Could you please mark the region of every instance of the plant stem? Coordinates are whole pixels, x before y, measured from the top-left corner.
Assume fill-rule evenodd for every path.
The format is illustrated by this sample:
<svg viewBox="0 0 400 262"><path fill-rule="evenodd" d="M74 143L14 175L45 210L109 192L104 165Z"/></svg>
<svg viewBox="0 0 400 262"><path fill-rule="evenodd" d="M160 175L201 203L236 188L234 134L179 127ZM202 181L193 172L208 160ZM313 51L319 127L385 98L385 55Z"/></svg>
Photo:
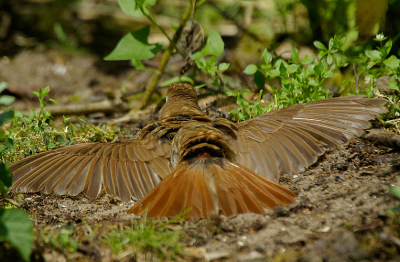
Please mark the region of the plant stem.
<svg viewBox="0 0 400 262"><path fill-rule="evenodd" d="M157 22L154 18L150 10L148 10L149 12L149 14L146 13L143 7L140 7L140 9L145 16L158 28L159 28L160 31L166 36L170 43L173 41L171 39L165 31Z"/></svg>
<svg viewBox="0 0 400 262"><path fill-rule="evenodd" d="M175 47L191 14L192 8L193 7L189 5L184 14L181 20L180 26L179 27L176 31L166 51L165 51L158 68L154 74L151 80L146 87L146 88L143 99L140 109L142 109L147 106L152 94L154 91L159 80L160 79L171 55L173 50Z"/></svg>

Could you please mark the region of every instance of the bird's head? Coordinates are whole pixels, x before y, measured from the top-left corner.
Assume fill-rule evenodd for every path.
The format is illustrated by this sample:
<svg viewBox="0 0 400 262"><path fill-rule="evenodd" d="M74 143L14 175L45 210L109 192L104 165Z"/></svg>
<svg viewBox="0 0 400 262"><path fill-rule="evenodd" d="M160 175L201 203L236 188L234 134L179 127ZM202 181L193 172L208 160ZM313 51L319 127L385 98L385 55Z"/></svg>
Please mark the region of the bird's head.
<svg viewBox="0 0 400 262"><path fill-rule="evenodd" d="M194 88L190 84L184 83L177 83L171 85L168 89L166 96L166 101L160 112L161 115L160 118L161 119L174 116L185 115L204 115L201 110L198 104L197 99Z"/></svg>

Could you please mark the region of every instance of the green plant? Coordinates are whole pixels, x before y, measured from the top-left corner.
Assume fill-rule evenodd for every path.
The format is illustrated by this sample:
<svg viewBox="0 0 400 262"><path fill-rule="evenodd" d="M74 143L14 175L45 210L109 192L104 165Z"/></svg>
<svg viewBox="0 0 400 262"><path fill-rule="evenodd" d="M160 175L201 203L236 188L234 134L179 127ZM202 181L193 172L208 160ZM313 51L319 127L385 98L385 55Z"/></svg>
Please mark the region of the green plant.
<svg viewBox="0 0 400 262"><path fill-rule="evenodd" d="M78 119L78 124L67 123L68 119L64 117L63 125L59 128L54 128L51 122L51 114L46 110L47 102L50 101L54 103L55 101L51 99L46 100L45 98L48 94L51 88L47 87L39 90L39 92L33 91L40 101L40 112L34 112L30 115L24 115L19 112L14 112L10 125L7 129L0 129L0 157L4 162L9 163L14 162L28 155L54 148L58 146L70 145L74 143L79 143L92 141L97 142L111 141L115 139L120 131L118 127L114 126L104 125L94 126L81 119Z"/></svg>
<svg viewBox="0 0 400 262"><path fill-rule="evenodd" d="M33 242L33 232L32 230L33 224L28 215L23 210L15 209L5 209L4 207L0 207L0 242L8 242L18 250L24 260L28 261L31 253ZM7 197L7 192L12 183L12 175L4 163L0 161L0 192L3 196L3 198ZM0 114L0 126L7 121L11 119L13 115L13 111L8 111ZM0 135L5 135L2 131Z"/></svg>
<svg viewBox="0 0 400 262"><path fill-rule="evenodd" d="M0 95L0 105L7 106L11 105L15 100L15 97L6 95ZM4 82L0 82L0 93L1 93L6 89L8 88L8 83L3 81Z"/></svg>
<svg viewBox="0 0 400 262"><path fill-rule="evenodd" d="M68 222L68 223L62 226L55 229L52 227L48 227L43 230L42 234L42 238L45 244L51 245L57 250L63 252L65 251L69 253L75 253L78 247L78 240L73 237L76 231L76 227L72 222Z"/></svg>
<svg viewBox="0 0 400 262"><path fill-rule="evenodd" d="M389 102L389 113L387 118L397 118L400 114L400 108L399 104L400 100L398 95L400 91L399 87L400 77L400 60L394 55L389 56L392 49L392 40L389 39L384 45L383 43L387 38L383 34L379 34L373 39L380 43L376 50L367 50L361 55L359 64L361 69L361 74L365 74L365 81L371 84L371 88L366 90L367 95L370 97L376 95L387 98ZM395 90L397 93L386 95L381 94L375 84L378 79L384 76L390 77L390 81L387 87L390 90Z"/></svg>
<svg viewBox="0 0 400 262"><path fill-rule="evenodd" d="M328 98L329 91L323 87L324 80L340 74L334 71L338 68L348 66L345 57L341 56L340 48L344 42L344 38L333 37L329 42L329 48L325 47L321 42L315 40L314 45L321 50L318 55L317 60L307 54L300 62L298 49L294 47L291 53L291 59L287 62L279 56L274 57L266 48L262 55L263 63L260 65L248 65L244 71L245 74L254 75L254 80L258 87L263 88L266 82L276 78L280 80L281 85L280 88L273 88L273 92L276 97L278 108L289 106L296 104L319 100Z"/></svg>
<svg viewBox="0 0 400 262"><path fill-rule="evenodd" d="M140 220L133 221L131 226L119 226L118 229L110 229L110 233L103 235L102 241L106 246L111 248L112 252L116 254L124 250L136 255L139 253L145 254L149 252L153 255L163 260L173 260L182 255L183 249L182 245L179 242L182 236L182 230L169 230L167 227L173 223L178 222L182 224L184 213L164 223L163 222L157 223L153 220L147 221L147 217L145 216Z"/></svg>

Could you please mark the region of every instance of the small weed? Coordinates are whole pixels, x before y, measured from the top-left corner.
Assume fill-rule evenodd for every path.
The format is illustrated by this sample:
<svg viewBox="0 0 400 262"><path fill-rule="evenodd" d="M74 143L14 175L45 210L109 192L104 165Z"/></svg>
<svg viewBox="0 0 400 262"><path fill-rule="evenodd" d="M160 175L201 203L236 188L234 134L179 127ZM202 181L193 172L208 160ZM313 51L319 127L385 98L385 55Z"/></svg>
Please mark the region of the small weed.
<svg viewBox="0 0 400 262"><path fill-rule="evenodd" d="M163 260L178 260L183 252L183 248L180 242L182 235L182 230L169 230L168 226L178 221L183 222L183 215L170 220L167 222L163 222L157 223L153 220L147 220L145 215L142 220L133 221L131 226L125 226L121 225L116 229L110 229L110 232L102 237L102 241L106 246L111 248L112 252L115 254L121 253L123 251L130 251L132 255L140 253L143 254L149 253Z"/></svg>

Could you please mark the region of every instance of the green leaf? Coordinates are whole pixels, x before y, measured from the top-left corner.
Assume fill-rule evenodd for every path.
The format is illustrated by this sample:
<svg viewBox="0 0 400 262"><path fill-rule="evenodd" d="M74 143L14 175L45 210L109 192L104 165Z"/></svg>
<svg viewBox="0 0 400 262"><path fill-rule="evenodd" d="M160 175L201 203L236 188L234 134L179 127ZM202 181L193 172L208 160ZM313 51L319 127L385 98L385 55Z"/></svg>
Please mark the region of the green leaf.
<svg viewBox="0 0 400 262"><path fill-rule="evenodd" d="M292 62L297 64L299 61L299 53L297 48L295 47L293 47L291 54L291 60L294 61Z"/></svg>
<svg viewBox="0 0 400 262"><path fill-rule="evenodd" d="M162 47L162 43L158 43L153 45L149 44L147 39L150 32L150 27L145 27L145 28L126 34L119 42L113 51L103 59L108 60L131 60L133 59L138 61L152 58L160 51Z"/></svg>
<svg viewBox="0 0 400 262"><path fill-rule="evenodd" d="M252 64L249 65L245 68L244 73L248 75L251 75L256 73L258 68L257 67L256 65Z"/></svg>
<svg viewBox="0 0 400 262"><path fill-rule="evenodd" d="M395 56L394 55L390 56L388 59L387 58L384 62L385 65L391 68L398 68L400 65L400 60Z"/></svg>
<svg viewBox="0 0 400 262"><path fill-rule="evenodd" d="M13 139L11 138L6 138L4 144L8 149L12 149L14 148L14 144L15 144Z"/></svg>
<svg viewBox="0 0 400 262"><path fill-rule="evenodd" d="M246 96L250 94L250 90L248 89L244 89L242 93L243 96Z"/></svg>
<svg viewBox="0 0 400 262"><path fill-rule="evenodd" d="M65 142L63 141L65 141L63 136L59 134L56 134L55 137L55 139L54 139L56 142L61 144Z"/></svg>
<svg viewBox="0 0 400 262"><path fill-rule="evenodd" d="M281 63L279 68L280 76L285 77L287 73L286 67L285 67L284 63Z"/></svg>
<svg viewBox="0 0 400 262"><path fill-rule="evenodd" d="M203 84L199 85L196 85L195 87L196 89L201 88L205 86L207 86L207 84ZM228 93L227 95L229 96Z"/></svg>
<svg viewBox="0 0 400 262"><path fill-rule="evenodd" d="M327 58L327 62L330 66L332 64L333 60L333 58L331 54L329 52Z"/></svg>
<svg viewBox="0 0 400 262"><path fill-rule="evenodd" d="M161 88L162 87L168 86L175 83L181 83L185 82L194 85L194 84L193 80L189 77L185 76L180 76L182 77L175 76L177 77L173 77L161 83L160 84Z"/></svg>
<svg viewBox="0 0 400 262"><path fill-rule="evenodd" d="M218 71L221 72L225 71L226 70L230 67L230 63L221 63L218 68Z"/></svg>
<svg viewBox="0 0 400 262"><path fill-rule="evenodd" d="M205 47L201 50L190 56L194 60L198 60L208 55L221 56L224 50L224 43L221 37L217 31L211 30L209 33Z"/></svg>
<svg viewBox="0 0 400 262"><path fill-rule="evenodd" d="M315 47L317 47L319 49L325 50L326 52L327 48L319 41L314 41L314 43L313 43Z"/></svg>
<svg viewBox="0 0 400 262"><path fill-rule="evenodd" d="M15 101L15 97L6 95L2 95L1 97L0 95L0 105L6 106L10 105Z"/></svg>
<svg viewBox="0 0 400 262"><path fill-rule="evenodd" d="M267 49L264 49L264 50L262 54L262 58L265 64L269 64L272 60L272 56L270 52L269 53Z"/></svg>
<svg viewBox="0 0 400 262"><path fill-rule="evenodd" d="M66 35L60 23L59 22L55 22L53 25L53 29L57 37L60 42L65 43L67 39Z"/></svg>
<svg viewBox="0 0 400 262"><path fill-rule="evenodd" d="M121 8L125 13L134 17L142 17L143 15L142 10L141 12L140 7L144 7L144 9L146 5L150 5L153 6L158 1L156 0L145 0L147 1L141 0L118 0L118 2Z"/></svg>
<svg viewBox="0 0 400 262"><path fill-rule="evenodd" d="M49 99L47 100L54 103L58 103L53 99Z"/></svg>
<svg viewBox="0 0 400 262"><path fill-rule="evenodd" d="M368 50L365 52L368 57L372 60L380 60L382 55L382 53L380 51L376 50Z"/></svg>
<svg viewBox="0 0 400 262"><path fill-rule="evenodd" d="M387 55L388 55L392 47L392 41L393 40L389 39L384 46L384 47L386 54Z"/></svg>
<svg viewBox="0 0 400 262"><path fill-rule="evenodd" d="M306 55L301 62L302 65L309 64L313 63L315 59L312 57L308 55Z"/></svg>
<svg viewBox="0 0 400 262"><path fill-rule="evenodd" d="M14 111L12 110L8 110L10 111L6 111L0 114L0 126L1 126L8 121L14 117Z"/></svg>
<svg viewBox="0 0 400 262"><path fill-rule="evenodd" d="M8 83L4 81L0 82L0 93L4 91L4 90L8 88Z"/></svg>
<svg viewBox="0 0 400 262"><path fill-rule="evenodd" d="M323 65L320 61L314 68L315 74L317 75L321 75L323 71L324 67L323 69Z"/></svg>
<svg viewBox="0 0 400 262"><path fill-rule="evenodd" d="M38 97L40 97L39 93L35 91L30 91L31 93Z"/></svg>
<svg viewBox="0 0 400 262"><path fill-rule="evenodd" d="M254 82L257 86L259 88L262 90L265 89L265 83L266 79L264 74L259 71L255 71L257 72L255 73L253 78L254 80Z"/></svg>
<svg viewBox="0 0 400 262"><path fill-rule="evenodd" d="M326 51L320 51L318 54L318 58L321 59L326 55L329 53Z"/></svg>
<svg viewBox="0 0 400 262"><path fill-rule="evenodd" d="M6 210L2 208L0 210L0 241L6 241L13 245L20 253L22 257L25 261L29 261L30 256L32 249L33 243L33 239L34 235L32 230L33 226L33 222L25 212L21 210L17 209L10 209Z"/></svg>
<svg viewBox="0 0 400 262"><path fill-rule="evenodd" d="M329 78L334 76L334 73L332 71L328 71L323 74L324 78Z"/></svg>
<svg viewBox="0 0 400 262"><path fill-rule="evenodd" d="M291 74L297 71L298 67L298 65L294 64L290 64L287 68L287 73L290 74Z"/></svg>
<svg viewBox="0 0 400 262"><path fill-rule="evenodd" d="M368 62L367 65L367 69L369 69L373 67L376 63L371 61L372 62Z"/></svg>
<svg viewBox="0 0 400 262"><path fill-rule="evenodd" d="M388 87L388 89L395 90L399 91L399 88L396 81L390 81Z"/></svg>
<svg viewBox="0 0 400 262"><path fill-rule="evenodd" d="M278 70L274 69L270 70L266 73L270 76L273 77L278 77L280 74Z"/></svg>
<svg viewBox="0 0 400 262"><path fill-rule="evenodd" d="M398 186L389 186L388 189L396 198L400 199L400 187Z"/></svg>
<svg viewBox="0 0 400 262"><path fill-rule="evenodd" d="M0 162L0 191L3 195L7 195L8 188L12 185L12 174L3 162Z"/></svg>

